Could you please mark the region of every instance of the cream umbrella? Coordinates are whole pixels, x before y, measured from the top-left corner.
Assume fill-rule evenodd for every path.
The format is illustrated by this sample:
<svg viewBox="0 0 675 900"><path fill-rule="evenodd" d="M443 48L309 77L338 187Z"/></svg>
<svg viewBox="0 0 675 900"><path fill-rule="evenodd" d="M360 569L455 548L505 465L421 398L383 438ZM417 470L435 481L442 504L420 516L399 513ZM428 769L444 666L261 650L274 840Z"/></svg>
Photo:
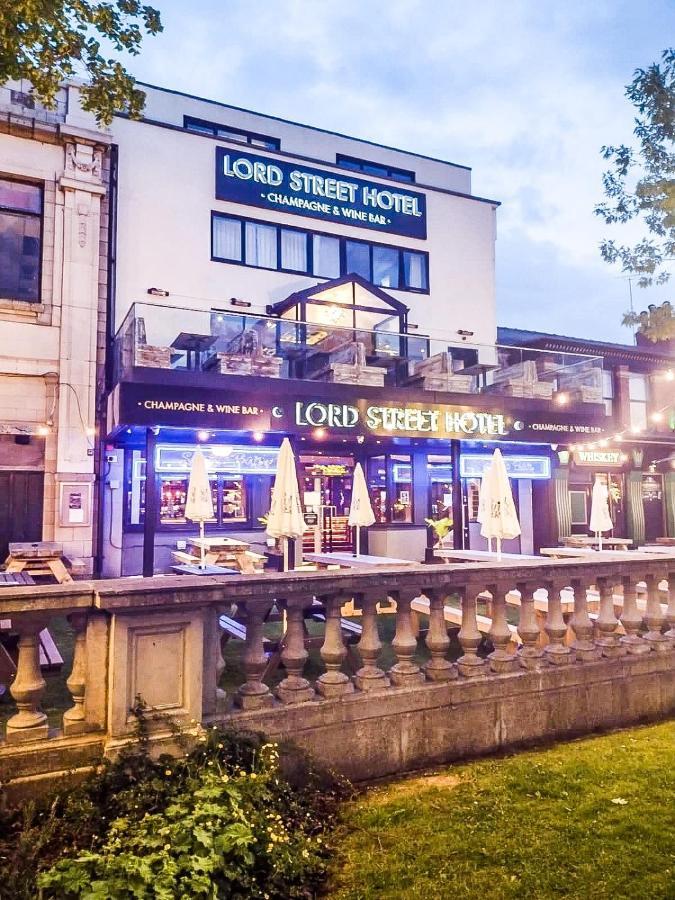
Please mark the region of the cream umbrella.
<svg viewBox="0 0 675 900"><path fill-rule="evenodd" d="M595 533L598 539L598 544L599 550L602 550L602 532L611 531L614 527L609 510L609 493L606 483L598 476L596 476L592 490L591 509L589 525L591 531Z"/></svg>
<svg viewBox="0 0 675 900"><path fill-rule="evenodd" d="M501 547L502 541L518 537L521 533L520 527L506 467L501 451L497 448L494 452L492 462L484 479L487 492L481 519L481 534L488 539L489 545L492 537L496 538L497 552L497 559L501 560ZM480 489L483 495L483 482Z"/></svg>
<svg viewBox="0 0 675 900"><path fill-rule="evenodd" d="M354 471L351 501L348 522L348 526L356 528L356 549L355 556L360 556L360 528L372 525L375 521L375 516L372 507L365 477L361 464L357 463Z"/></svg>
<svg viewBox="0 0 675 900"><path fill-rule="evenodd" d="M193 456L188 486L185 514L186 518L200 523L200 568L205 568L204 525L205 521L214 519L214 512L211 489L205 458L199 446Z"/></svg>
<svg viewBox="0 0 675 900"><path fill-rule="evenodd" d="M288 567L288 540L302 537L306 529L300 497L294 456L289 440L284 437L278 457L270 510L267 521L266 532L269 536L283 541L284 561L284 572Z"/></svg>

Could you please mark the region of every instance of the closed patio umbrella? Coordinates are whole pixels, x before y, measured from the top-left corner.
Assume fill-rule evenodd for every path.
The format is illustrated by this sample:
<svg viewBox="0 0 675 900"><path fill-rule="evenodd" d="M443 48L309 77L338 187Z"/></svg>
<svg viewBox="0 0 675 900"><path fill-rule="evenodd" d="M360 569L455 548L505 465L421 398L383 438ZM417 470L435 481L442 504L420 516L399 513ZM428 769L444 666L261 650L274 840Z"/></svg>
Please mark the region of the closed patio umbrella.
<svg viewBox="0 0 675 900"><path fill-rule="evenodd" d="M492 537L496 539L497 549L497 559L501 559L501 547L502 541L518 537L521 533L520 527L506 467L501 451L497 448L494 452L492 462L481 483L480 509L481 535L487 538L489 548Z"/></svg>
<svg viewBox="0 0 675 900"><path fill-rule="evenodd" d="M361 464L357 463L354 471L351 501L348 522L348 526L356 528L356 549L355 556L360 556L360 528L372 525L375 521L375 516L373 511L363 470Z"/></svg>
<svg viewBox="0 0 675 900"><path fill-rule="evenodd" d="M601 478L596 476L592 490L591 509L589 525L590 529L597 536L599 550L602 550L602 533L612 530L614 526L609 511L609 492L606 484Z"/></svg>
<svg viewBox="0 0 675 900"><path fill-rule="evenodd" d="M288 566L288 540L301 538L306 529L297 478L294 455L289 440L284 438L279 453L272 495L272 500L266 528L266 532L269 536L283 541L284 559L284 571Z"/></svg>
<svg viewBox="0 0 675 900"><path fill-rule="evenodd" d="M199 523L200 527L200 568L205 568L204 526L205 521L214 519L214 510L213 506L211 488L204 456L199 446L193 456L188 486L185 514L186 518Z"/></svg>

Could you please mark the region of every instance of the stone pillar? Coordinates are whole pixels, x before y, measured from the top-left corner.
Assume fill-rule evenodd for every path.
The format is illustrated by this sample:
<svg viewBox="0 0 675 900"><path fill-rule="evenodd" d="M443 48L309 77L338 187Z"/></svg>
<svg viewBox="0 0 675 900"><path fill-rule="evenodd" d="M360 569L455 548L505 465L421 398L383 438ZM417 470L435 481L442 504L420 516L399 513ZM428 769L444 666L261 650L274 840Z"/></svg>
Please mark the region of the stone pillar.
<svg viewBox="0 0 675 900"><path fill-rule="evenodd" d="M71 673L66 683L75 704L63 714L63 729L64 735L69 735L81 733L87 730L85 711L86 674L87 670L86 649L86 632L88 615L86 611L70 614L68 618L75 635L73 660Z"/></svg>
<svg viewBox="0 0 675 900"><path fill-rule="evenodd" d="M669 626L666 636L675 641L675 573L671 572L668 576L668 591L669 597L666 615Z"/></svg>
<svg viewBox="0 0 675 900"><path fill-rule="evenodd" d="M310 684L302 675L308 657L308 653L305 647L303 600L286 603L287 617L287 630L286 641L281 656L282 661L287 672L287 677L277 686L275 694L284 704L294 704L313 699L315 695L314 690Z"/></svg>
<svg viewBox="0 0 675 900"><path fill-rule="evenodd" d="M662 633L662 629L665 624L666 619L661 607L659 592L659 577L648 573L645 579L647 587L647 608L645 618L645 623L648 629L644 637L654 651L659 652L666 652L671 649L672 645L668 637Z"/></svg>
<svg viewBox="0 0 675 900"><path fill-rule="evenodd" d="M273 698L269 688L262 680L267 661L264 650L263 629L263 621L270 607L266 609L254 604L246 604L246 635L243 658L243 667L246 677L246 682L239 687L234 698L234 703L243 709L257 709L273 705Z"/></svg>
<svg viewBox="0 0 675 900"><path fill-rule="evenodd" d="M488 589L492 597L491 609L492 613L492 624L488 635L495 649L488 657L490 667L494 672L503 673L514 671L518 666L518 660L515 654L508 652L507 648L511 640L511 634L507 624L505 594L501 585L497 584L488 585Z"/></svg>
<svg viewBox="0 0 675 900"><path fill-rule="evenodd" d="M518 653L518 657L521 667L528 669L540 669L544 656L543 649L539 646L540 632L539 625L534 606L534 595L537 585L533 583L521 582L516 586L521 596L521 601L518 630L522 645Z"/></svg>
<svg viewBox="0 0 675 900"><path fill-rule="evenodd" d="M323 597L326 618L325 637L320 653L327 670L317 679L316 688L323 697L333 697L340 696L353 691L353 684L346 674L340 670L348 652L343 642L340 620L340 613L344 598L340 595Z"/></svg>
<svg viewBox="0 0 675 900"><path fill-rule="evenodd" d="M615 633L618 622L614 614L613 591L613 586L606 577L600 577L596 580L600 596L599 612L596 624L598 633L595 642L604 657L616 657L625 654L625 647L620 643L619 636Z"/></svg>
<svg viewBox="0 0 675 900"><path fill-rule="evenodd" d="M620 642L629 654L638 655L650 652L650 645L639 633L644 619L638 609L636 587L633 577L627 576L622 578L623 588L623 605L622 614L620 619L626 633L620 638Z"/></svg>
<svg viewBox="0 0 675 900"><path fill-rule="evenodd" d="M417 642L413 633L411 618L411 602L419 592L412 591L410 592L397 592L396 632L392 643L392 647L396 656L397 662L389 671L389 676L392 683L397 686L406 686L424 681L424 675L418 665L413 660L414 655L417 648Z"/></svg>
<svg viewBox="0 0 675 900"><path fill-rule="evenodd" d="M466 677L474 677L486 674L487 662L478 656L477 651L481 641L481 635L477 628L476 609L476 595L475 590L471 585L467 585L462 597L462 624L458 636L463 652L457 663L459 673Z"/></svg>
<svg viewBox="0 0 675 900"><path fill-rule="evenodd" d="M574 661L574 654L570 647L566 646L564 642L567 631L567 627L563 617L560 592L561 584L550 580L546 585L548 596L548 609L544 628L549 639L549 643L544 648L545 657L551 664L559 666L568 664Z"/></svg>
<svg viewBox="0 0 675 900"><path fill-rule="evenodd" d="M44 739L48 736L47 716L42 710L40 704L46 685L40 669L39 658L39 633L45 626L44 620L26 616L19 616L14 620L13 625L19 633L17 670L15 678L10 688L10 692L16 703L18 712L9 719L6 728L6 741L11 744Z"/></svg>
<svg viewBox="0 0 675 900"><path fill-rule="evenodd" d="M372 691L384 689L389 686L389 681L382 669L377 666L377 659L381 651L382 646L378 633L376 608L378 599L376 594L363 594L360 599L362 611L362 633L357 648L363 664L355 674L354 681L356 687L363 691Z"/></svg>
<svg viewBox="0 0 675 900"><path fill-rule="evenodd" d="M444 596L440 591L425 589L424 593L429 599L430 608L429 627L426 639L426 645L430 652L431 658L423 668L425 674L428 679L435 681L447 680L457 677L457 669L446 657L450 642L444 617Z"/></svg>
<svg viewBox="0 0 675 900"><path fill-rule="evenodd" d="M575 634L575 639L571 646L577 660L583 662L599 659L601 655L593 640L593 623L589 615L588 610L587 584L579 579L572 579L572 586L574 597L574 611L571 624Z"/></svg>

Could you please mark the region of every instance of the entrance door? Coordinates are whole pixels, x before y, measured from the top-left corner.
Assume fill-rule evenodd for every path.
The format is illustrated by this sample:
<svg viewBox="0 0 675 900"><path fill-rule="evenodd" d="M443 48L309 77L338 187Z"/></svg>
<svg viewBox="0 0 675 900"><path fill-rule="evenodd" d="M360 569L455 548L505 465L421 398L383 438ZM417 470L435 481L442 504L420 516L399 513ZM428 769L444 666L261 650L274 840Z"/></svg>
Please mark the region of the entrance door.
<svg viewBox="0 0 675 900"><path fill-rule="evenodd" d="M645 541L653 541L658 537L663 537L665 533L664 522L663 491L663 476L658 473L644 473L642 481L642 494L645 523Z"/></svg>
<svg viewBox="0 0 675 900"><path fill-rule="evenodd" d="M349 457L317 457L301 457L300 462L303 469L303 485L305 508L317 514L317 524L306 532L303 539L303 551L308 552L316 551L320 547L320 552L347 551L352 550L352 529L347 525L351 498L354 461Z"/></svg>
<svg viewBox="0 0 675 900"><path fill-rule="evenodd" d="M464 549L479 550L487 550L488 544L487 539L480 535L481 526L478 519L480 488L481 480L477 478L466 478L462 480L463 502L463 510L465 521L465 544L468 532L468 546ZM530 489L529 493L513 488L518 486L518 481L510 479L510 483L516 511L522 526L520 504L524 497L530 505L526 521L530 523L532 518L531 505L531 484L529 480ZM528 539L530 543L526 542L523 550L521 552L521 539L517 538L502 542L502 552L509 553L533 552L531 548L532 530L530 525ZM496 543L493 539L491 548L496 551Z"/></svg>
<svg viewBox="0 0 675 900"><path fill-rule="evenodd" d="M42 472L19 472L0 471L0 561L4 561L8 553L9 542L23 542L40 541L42 536L43 496L44 476Z"/></svg>

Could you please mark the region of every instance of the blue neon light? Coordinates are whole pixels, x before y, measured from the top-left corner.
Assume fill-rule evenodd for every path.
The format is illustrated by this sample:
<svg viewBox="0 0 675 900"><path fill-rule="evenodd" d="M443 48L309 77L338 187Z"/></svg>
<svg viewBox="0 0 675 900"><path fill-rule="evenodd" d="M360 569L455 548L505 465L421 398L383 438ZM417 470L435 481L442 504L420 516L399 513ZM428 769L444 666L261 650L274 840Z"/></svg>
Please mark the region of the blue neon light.
<svg viewBox="0 0 675 900"><path fill-rule="evenodd" d="M504 457L507 472L510 478L517 479L545 480L551 478L551 466L549 457L541 456L508 455ZM460 455L460 478L482 478L492 460L492 455Z"/></svg>

